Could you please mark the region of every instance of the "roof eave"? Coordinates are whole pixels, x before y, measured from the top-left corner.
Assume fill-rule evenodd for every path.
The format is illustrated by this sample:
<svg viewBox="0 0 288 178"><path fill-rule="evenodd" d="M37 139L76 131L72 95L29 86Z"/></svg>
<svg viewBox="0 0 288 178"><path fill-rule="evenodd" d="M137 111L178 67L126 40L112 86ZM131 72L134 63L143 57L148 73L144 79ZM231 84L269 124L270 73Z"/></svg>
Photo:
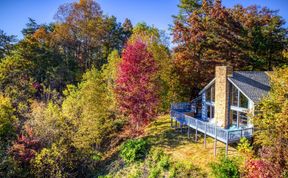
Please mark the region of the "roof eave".
<svg viewBox="0 0 288 178"><path fill-rule="evenodd" d="M241 91L241 87L240 89L238 85L237 87L237 83L236 85L228 76L228 81L230 81L238 90L242 92L242 94L246 97L251 101L254 103L256 102L250 98L242 89Z"/></svg>
<svg viewBox="0 0 288 178"><path fill-rule="evenodd" d="M207 88L208 88L213 84L215 83L215 79L217 78L215 78L209 82L199 93L200 96Z"/></svg>

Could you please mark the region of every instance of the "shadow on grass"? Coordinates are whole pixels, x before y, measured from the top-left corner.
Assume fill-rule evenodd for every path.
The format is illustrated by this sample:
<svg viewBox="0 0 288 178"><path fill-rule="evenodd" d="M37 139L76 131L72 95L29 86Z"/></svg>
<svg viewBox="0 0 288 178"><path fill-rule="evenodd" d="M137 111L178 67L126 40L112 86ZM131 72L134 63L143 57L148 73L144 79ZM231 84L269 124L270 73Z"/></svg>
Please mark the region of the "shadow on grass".
<svg viewBox="0 0 288 178"><path fill-rule="evenodd" d="M166 147L172 148L176 148L182 145L190 142L194 142L193 133L193 131L191 135L189 140L187 134L187 128L183 128L182 131L182 133L180 129L175 129L170 127L170 122L166 120L159 120L161 121L156 121L154 122L152 127L149 128L149 135L147 136L146 137L153 146Z"/></svg>

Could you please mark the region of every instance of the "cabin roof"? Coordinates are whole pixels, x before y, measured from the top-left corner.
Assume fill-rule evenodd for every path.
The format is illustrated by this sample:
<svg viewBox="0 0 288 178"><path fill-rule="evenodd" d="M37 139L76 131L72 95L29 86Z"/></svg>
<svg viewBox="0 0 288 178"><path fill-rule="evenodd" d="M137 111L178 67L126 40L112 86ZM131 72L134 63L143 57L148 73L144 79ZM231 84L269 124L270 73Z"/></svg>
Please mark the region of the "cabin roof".
<svg viewBox="0 0 288 178"><path fill-rule="evenodd" d="M263 97L267 95L271 88L270 84L270 80L268 75L267 73L269 72L259 71L234 71L231 77L228 77L228 80L235 86L245 95L251 100L255 103L259 102ZM213 84L215 83L215 78L199 92L201 94L208 88Z"/></svg>
<svg viewBox="0 0 288 178"><path fill-rule="evenodd" d="M270 84L270 80L268 75L267 72L259 71L234 71L232 77L228 78L231 83L233 84L238 88L249 98L255 103L259 102L263 97L267 95L271 88Z"/></svg>

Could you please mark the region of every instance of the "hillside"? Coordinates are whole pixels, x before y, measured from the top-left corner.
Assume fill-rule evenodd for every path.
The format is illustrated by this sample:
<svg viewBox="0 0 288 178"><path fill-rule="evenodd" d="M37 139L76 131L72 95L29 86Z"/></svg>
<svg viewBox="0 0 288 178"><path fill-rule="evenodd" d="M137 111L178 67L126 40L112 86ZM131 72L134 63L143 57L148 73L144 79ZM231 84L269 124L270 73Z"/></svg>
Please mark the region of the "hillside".
<svg viewBox="0 0 288 178"><path fill-rule="evenodd" d="M183 133L170 127L170 115L164 115L159 117L148 126L145 130L144 139L148 140L151 149L145 159L129 164L125 164L121 159L118 152L114 155L110 165L106 167L106 171L107 177L160 177L160 175L167 177L213 177L211 174L211 169L209 164L217 161L217 157L214 157L213 143L214 143L212 138L207 138L207 148L204 148L203 139L203 135L199 135L198 142L195 142L193 136L188 140L187 135L184 128ZM229 149L229 157L233 157L240 154L235 148L230 146ZM219 156L221 151L225 149L225 145L223 143L217 142L217 152ZM166 158L169 159L169 166L165 168L165 166L161 166ZM164 156L164 161L160 158Z"/></svg>

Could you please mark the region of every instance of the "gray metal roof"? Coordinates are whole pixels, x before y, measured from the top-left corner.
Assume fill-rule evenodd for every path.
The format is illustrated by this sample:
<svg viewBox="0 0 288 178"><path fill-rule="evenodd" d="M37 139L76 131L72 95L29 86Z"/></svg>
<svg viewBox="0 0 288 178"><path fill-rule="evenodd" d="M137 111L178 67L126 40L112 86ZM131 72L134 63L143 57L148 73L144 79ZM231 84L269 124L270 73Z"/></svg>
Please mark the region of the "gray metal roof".
<svg viewBox="0 0 288 178"><path fill-rule="evenodd" d="M263 97L263 96L267 95L270 90L270 81L269 77L266 72L252 71L234 71L232 77L227 78L230 80L231 84L232 83L250 99L255 103L259 102Z"/></svg>

